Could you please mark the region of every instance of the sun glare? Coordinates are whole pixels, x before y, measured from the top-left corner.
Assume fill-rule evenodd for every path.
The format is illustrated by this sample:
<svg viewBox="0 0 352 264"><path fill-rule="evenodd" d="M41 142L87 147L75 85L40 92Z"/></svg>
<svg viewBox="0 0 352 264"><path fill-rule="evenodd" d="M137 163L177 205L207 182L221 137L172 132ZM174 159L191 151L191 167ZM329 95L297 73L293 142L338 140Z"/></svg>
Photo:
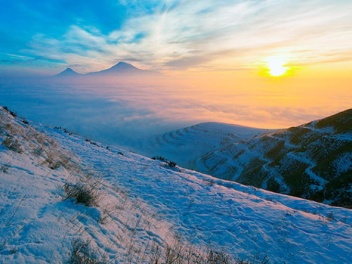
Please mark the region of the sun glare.
<svg viewBox="0 0 352 264"><path fill-rule="evenodd" d="M287 58L283 56L276 55L269 57L264 61L268 70L269 75L270 75L274 77L278 77L284 75L289 69L289 67L285 65L287 65Z"/></svg>

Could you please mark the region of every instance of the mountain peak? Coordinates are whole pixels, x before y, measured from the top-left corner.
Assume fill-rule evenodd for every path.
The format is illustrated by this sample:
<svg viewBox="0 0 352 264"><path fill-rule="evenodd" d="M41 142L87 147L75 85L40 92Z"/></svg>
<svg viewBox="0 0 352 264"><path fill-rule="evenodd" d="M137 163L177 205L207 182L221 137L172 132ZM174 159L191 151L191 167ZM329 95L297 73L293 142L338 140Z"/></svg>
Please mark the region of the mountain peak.
<svg viewBox="0 0 352 264"><path fill-rule="evenodd" d="M152 72L140 69L136 67L131 64L124 62L118 62L118 63L111 67L105 70L101 70L103 71L88 73L91 75L96 75L111 76L126 75L124 76L136 75L152 73Z"/></svg>
<svg viewBox="0 0 352 264"><path fill-rule="evenodd" d="M111 69L126 70L141 70L137 68L131 64L124 62L118 62L117 64L110 68Z"/></svg>
<svg viewBox="0 0 352 264"><path fill-rule="evenodd" d="M126 65L130 66L133 66L134 68L134 66L128 63L124 62L119 62L114 66L120 66L118 65L123 66L128 66Z"/></svg>
<svg viewBox="0 0 352 264"><path fill-rule="evenodd" d="M67 77L76 76L80 74L78 73L72 69L68 67L69 68L67 68L63 71L56 75L54 76L63 77Z"/></svg>

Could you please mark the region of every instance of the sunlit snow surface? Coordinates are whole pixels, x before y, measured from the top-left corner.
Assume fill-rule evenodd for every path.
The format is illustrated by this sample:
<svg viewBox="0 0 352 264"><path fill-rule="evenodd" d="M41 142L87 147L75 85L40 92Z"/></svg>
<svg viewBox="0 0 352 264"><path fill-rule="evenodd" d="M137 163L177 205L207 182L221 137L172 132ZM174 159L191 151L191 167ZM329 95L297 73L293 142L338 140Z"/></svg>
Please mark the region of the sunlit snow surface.
<svg viewBox="0 0 352 264"><path fill-rule="evenodd" d="M71 153L72 170L61 167L54 170L49 168L33 151L37 145L36 141L21 142L23 153L8 150L4 145L0 146L0 196L0 263L61 263L68 260L73 239L79 237L85 238L98 248L101 255L112 263L124 263L135 250L146 248L153 243L170 242L176 234L187 239L190 243L218 248L243 259L258 260L267 256L271 263L351 263L352 233L352 211L277 194L217 179L178 167L171 169L161 162L119 149L88 141L78 136L69 135L61 130L37 127L59 143L55 149L59 152ZM63 201L63 183L77 180L81 173L88 173L101 181L100 192L103 194L98 207L88 207L76 204L69 200ZM23 127L27 131L26 125L12 118L1 109L1 142L7 137L3 126L10 123L13 128ZM134 263L141 263L140 259Z"/></svg>

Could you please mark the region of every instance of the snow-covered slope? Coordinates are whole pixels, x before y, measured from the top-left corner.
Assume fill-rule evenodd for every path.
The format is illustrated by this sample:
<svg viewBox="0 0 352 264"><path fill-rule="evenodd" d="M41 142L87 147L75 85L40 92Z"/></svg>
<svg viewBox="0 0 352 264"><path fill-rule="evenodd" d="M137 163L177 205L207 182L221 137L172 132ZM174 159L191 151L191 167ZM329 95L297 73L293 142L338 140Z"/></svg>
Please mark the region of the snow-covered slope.
<svg viewBox="0 0 352 264"><path fill-rule="evenodd" d="M234 257L249 260L253 263L304 263L351 263L352 233L352 211L274 193L218 179L179 167L171 168L164 163L75 136L63 131L37 126L40 132L21 119L13 117L11 113L0 108L0 263L62 263L72 261L73 257L99 260L91 263L165 263L168 256L177 254L178 263L186 263L189 258L193 264L197 256L203 256L203 263L212 263L211 256L226 252ZM86 206L73 199L66 199L71 186L87 186L96 199L92 206ZM212 249L212 254L205 254L205 247Z"/></svg>
<svg viewBox="0 0 352 264"><path fill-rule="evenodd" d="M232 180L245 184L263 188L274 191L336 205L348 207L352 207L352 110L348 110L327 118L300 126L265 134L259 137L249 139L242 142L234 142L213 152L209 152L201 157L193 164L193 168L220 178Z"/></svg>
<svg viewBox="0 0 352 264"><path fill-rule="evenodd" d="M340 206L352 207L352 110L347 110L336 115L296 127L279 130L265 130L218 123L204 123L170 132L150 139L142 144L138 151L148 156L162 156L190 169L196 170L220 178L258 187L277 192Z"/></svg>
<svg viewBox="0 0 352 264"><path fill-rule="evenodd" d="M175 161L180 165L189 168L194 161L205 154L210 153L234 143L257 136L269 131L270 130L252 128L236 125L212 122L207 122L176 130L153 137L143 142L137 149L138 152L151 157L154 156L162 156Z"/></svg>

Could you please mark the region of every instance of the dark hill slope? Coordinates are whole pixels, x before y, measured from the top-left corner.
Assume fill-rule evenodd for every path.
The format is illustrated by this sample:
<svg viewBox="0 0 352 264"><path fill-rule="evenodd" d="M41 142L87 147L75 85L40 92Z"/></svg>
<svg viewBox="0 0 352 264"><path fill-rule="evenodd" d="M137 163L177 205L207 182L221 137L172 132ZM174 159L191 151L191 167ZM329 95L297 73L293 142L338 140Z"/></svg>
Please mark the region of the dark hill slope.
<svg viewBox="0 0 352 264"><path fill-rule="evenodd" d="M335 205L352 208L352 108L324 119L288 129L266 134L224 147L214 152L208 153L200 158L193 164L193 168L213 175L220 178L237 181L241 183L295 196Z"/></svg>

